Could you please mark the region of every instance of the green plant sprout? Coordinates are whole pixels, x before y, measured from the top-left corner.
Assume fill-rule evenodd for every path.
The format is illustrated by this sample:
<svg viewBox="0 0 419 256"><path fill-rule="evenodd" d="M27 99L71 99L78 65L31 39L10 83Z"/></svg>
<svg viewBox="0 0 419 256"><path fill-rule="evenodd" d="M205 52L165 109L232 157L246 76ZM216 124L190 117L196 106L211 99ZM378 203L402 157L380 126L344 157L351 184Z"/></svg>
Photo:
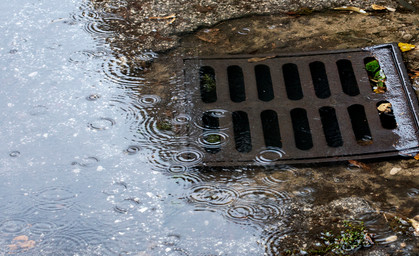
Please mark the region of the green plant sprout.
<svg viewBox="0 0 419 256"><path fill-rule="evenodd" d="M381 69L378 61L377 60L373 60L365 64L365 67L368 73L369 79L375 93L383 93L386 91L385 80L386 82L386 77L383 70Z"/></svg>
<svg viewBox="0 0 419 256"><path fill-rule="evenodd" d="M168 120L159 120L158 122L157 120L156 126L158 130L167 131L171 131L172 129L172 125L170 121Z"/></svg>
<svg viewBox="0 0 419 256"><path fill-rule="evenodd" d="M202 85L205 92L211 92L215 90L216 89L216 85L215 80L212 76L208 74L204 74L202 77Z"/></svg>
<svg viewBox="0 0 419 256"><path fill-rule="evenodd" d="M340 234L335 234L330 231L322 232L320 238L322 241L319 246L315 248L310 250L310 253L314 255L323 255L327 254L342 255L346 255L349 253L354 252L362 248L372 246L374 243L372 239L372 235L367 232L363 222L357 223L352 223L348 221L344 221L344 230L341 231Z"/></svg>

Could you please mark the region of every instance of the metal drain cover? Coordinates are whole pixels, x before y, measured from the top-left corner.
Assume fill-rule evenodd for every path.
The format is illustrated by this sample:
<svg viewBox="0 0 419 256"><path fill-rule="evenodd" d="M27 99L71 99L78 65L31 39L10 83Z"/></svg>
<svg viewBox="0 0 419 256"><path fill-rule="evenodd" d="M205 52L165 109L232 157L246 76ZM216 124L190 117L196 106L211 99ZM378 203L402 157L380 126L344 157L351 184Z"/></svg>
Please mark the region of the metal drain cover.
<svg viewBox="0 0 419 256"><path fill-rule="evenodd" d="M394 44L386 44L362 49L264 56L236 56L183 58L183 67L189 113L193 118L194 124L189 133L189 145L201 147L203 153L203 164L211 166L226 166L322 162L384 157L402 154L412 154L419 151L418 124L418 106L416 96L409 82L398 47ZM375 62L378 70L375 76L366 68L366 64ZM379 92L375 86L384 85L384 89Z"/></svg>

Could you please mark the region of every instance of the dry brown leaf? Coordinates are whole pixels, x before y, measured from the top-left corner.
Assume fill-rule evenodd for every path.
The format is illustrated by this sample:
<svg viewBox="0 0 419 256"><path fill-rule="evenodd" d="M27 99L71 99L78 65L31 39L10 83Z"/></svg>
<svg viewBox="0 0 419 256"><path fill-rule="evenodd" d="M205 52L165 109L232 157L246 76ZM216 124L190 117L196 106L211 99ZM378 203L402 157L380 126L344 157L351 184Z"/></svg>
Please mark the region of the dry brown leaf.
<svg viewBox="0 0 419 256"><path fill-rule="evenodd" d="M364 10L360 8L351 6L344 6L340 7L332 8L335 10L349 11L353 11L364 15L368 15L368 13Z"/></svg>
<svg viewBox="0 0 419 256"><path fill-rule="evenodd" d="M387 113L391 112L391 107L392 107L391 103L384 103L380 104L377 108L379 112L382 112Z"/></svg>
<svg viewBox="0 0 419 256"><path fill-rule="evenodd" d="M415 79L419 77L419 70L413 70L413 72L412 70L410 74L409 72L409 75L411 79Z"/></svg>
<svg viewBox="0 0 419 256"><path fill-rule="evenodd" d="M273 56L261 57L256 57L248 59L249 64L250 63L259 62L269 59L275 58L277 56L275 55L271 55Z"/></svg>
<svg viewBox="0 0 419 256"><path fill-rule="evenodd" d="M348 162L352 165L365 170L371 170L371 168L367 165L361 162L354 160L348 160Z"/></svg>
<svg viewBox="0 0 419 256"><path fill-rule="evenodd" d="M175 18L175 14L171 14L167 16L159 16L149 17L149 19L155 19L159 20L164 19L170 19Z"/></svg>
<svg viewBox="0 0 419 256"><path fill-rule="evenodd" d="M22 236L18 236L14 238L13 237L13 241L27 241L30 239L25 235L20 235Z"/></svg>
<svg viewBox="0 0 419 256"><path fill-rule="evenodd" d="M34 247L36 243L34 240L29 240L28 236L24 235L21 235L14 238L13 237L12 244L8 245L10 251L17 251L18 249L22 249L26 250L30 249Z"/></svg>
<svg viewBox="0 0 419 256"><path fill-rule="evenodd" d="M387 8L386 7L374 4L373 3L371 7L373 8L371 9L378 10L386 10Z"/></svg>
<svg viewBox="0 0 419 256"><path fill-rule="evenodd" d="M161 20L166 20L171 19L168 22L168 24L172 24L176 19L176 15L174 14L169 14L171 15L164 16L160 16L148 17L148 19Z"/></svg>
<svg viewBox="0 0 419 256"><path fill-rule="evenodd" d="M22 248L25 249L29 249L34 247L36 243L34 240L28 240L28 241L16 243Z"/></svg>

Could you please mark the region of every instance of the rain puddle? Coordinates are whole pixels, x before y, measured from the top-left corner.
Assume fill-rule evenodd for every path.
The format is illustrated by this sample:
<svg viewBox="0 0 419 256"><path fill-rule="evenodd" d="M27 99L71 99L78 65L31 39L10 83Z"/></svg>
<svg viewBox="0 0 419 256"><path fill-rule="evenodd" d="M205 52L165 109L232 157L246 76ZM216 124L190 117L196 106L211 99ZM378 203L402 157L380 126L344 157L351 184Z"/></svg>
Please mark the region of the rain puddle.
<svg viewBox="0 0 419 256"><path fill-rule="evenodd" d="M184 90L176 63L178 57L214 50L218 42L231 42L222 48L226 52L242 51L229 45L237 41L247 41L252 46L261 25L257 17L220 24L219 31L228 28L231 34L219 34L215 43L205 42L203 35L216 31L199 31L182 39L187 41L178 48L167 53L157 53L149 46L155 42L160 49L169 49L178 43L176 39L154 29L151 23L144 23L137 31L128 6L140 4L122 1L37 1L1 1L0 29L3 35L0 41L1 82L0 103L1 112L0 187L0 254L11 255L285 255L310 253L322 241L321 233L325 231L340 232L345 221L363 222L369 233L373 233L374 245L357 252L396 255L417 254L418 242L417 232L419 187L416 177L419 165L413 158L364 163L355 162L330 165L219 168L213 169L201 167L203 156L232 138L224 136L225 122L216 122L231 113L223 109L214 109L203 118L185 114L184 100L189 92ZM268 32L292 25L274 17L262 17L273 21L264 25ZM188 131L191 127L199 133L206 129L215 127L219 130L214 134L209 130L194 143L188 143ZM148 20L166 26L177 21L168 15ZM269 162L269 155L282 153L268 151L254 159L262 163ZM203 43L216 45L204 48ZM243 117L237 112L237 120Z"/></svg>

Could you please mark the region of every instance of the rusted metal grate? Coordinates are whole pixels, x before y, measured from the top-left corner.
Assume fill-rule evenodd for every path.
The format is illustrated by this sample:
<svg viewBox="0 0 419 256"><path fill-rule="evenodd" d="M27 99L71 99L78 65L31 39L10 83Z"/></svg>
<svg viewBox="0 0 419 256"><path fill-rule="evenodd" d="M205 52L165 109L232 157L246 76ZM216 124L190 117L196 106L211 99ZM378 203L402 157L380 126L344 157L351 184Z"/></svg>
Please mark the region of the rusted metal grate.
<svg viewBox="0 0 419 256"><path fill-rule="evenodd" d="M321 162L384 157L417 152L419 147L418 128L418 109L417 100L409 82L399 50L395 44L386 44L363 49L293 54L282 54L270 56L237 56L194 58L183 59L184 78L191 115L195 121L195 129L191 128L189 136L189 144L198 146L205 152L203 161L205 165L219 166ZM366 67L367 61L377 59L386 76L385 84L387 88L384 93L374 93ZM376 109L381 103L391 103L392 113L382 113Z"/></svg>

